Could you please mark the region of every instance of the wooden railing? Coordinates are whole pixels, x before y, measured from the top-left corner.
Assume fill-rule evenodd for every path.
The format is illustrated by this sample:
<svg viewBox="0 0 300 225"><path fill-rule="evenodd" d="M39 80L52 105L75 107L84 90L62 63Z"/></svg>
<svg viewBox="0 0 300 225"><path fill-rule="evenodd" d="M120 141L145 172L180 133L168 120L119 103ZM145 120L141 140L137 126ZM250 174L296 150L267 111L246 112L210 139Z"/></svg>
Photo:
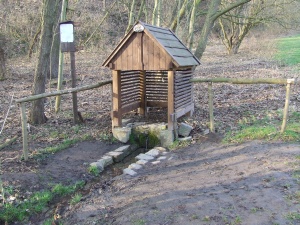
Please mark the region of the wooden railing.
<svg viewBox="0 0 300 225"><path fill-rule="evenodd" d="M213 97L212 84L215 83L221 83L242 84L286 84L286 94L285 105L283 113L283 119L281 128L281 132L282 134L285 130L288 117L288 111L289 107L290 95L291 84L296 84L300 83L294 79L269 78L207 78L209 79L203 78L194 78L190 81L196 83L208 83L209 105L210 130L212 132L216 131L215 130L214 125L213 104Z"/></svg>
<svg viewBox="0 0 300 225"><path fill-rule="evenodd" d="M20 104L21 115L22 129L23 146L23 150L24 160L28 160L28 140L27 121L25 106L25 103L28 102L47 97L64 95L65 94L69 94L71 93L84 91L100 87L109 84L113 83L112 82L111 80L107 80L109 81L100 82L96 84L73 88L57 91L30 96L22 98L16 100L16 102Z"/></svg>

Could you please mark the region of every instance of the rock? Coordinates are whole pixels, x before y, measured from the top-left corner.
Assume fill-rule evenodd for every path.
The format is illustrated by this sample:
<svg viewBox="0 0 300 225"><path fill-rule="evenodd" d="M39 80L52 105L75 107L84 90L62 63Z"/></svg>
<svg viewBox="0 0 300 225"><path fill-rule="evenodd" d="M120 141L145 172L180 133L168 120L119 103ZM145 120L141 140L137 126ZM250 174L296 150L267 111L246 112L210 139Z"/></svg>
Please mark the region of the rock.
<svg viewBox="0 0 300 225"><path fill-rule="evenodd" d="M129 127L116 127L112 129L113 135L116 139L123 143L127 143L129 139L131 132L131 128Z"/></svg>
<svg viewBox="0 0 300 225"><path fill-rule="evenodd" d="M104 165L105 168L107 166L113 164L113 160L112 156L104 156L99 160L97 161L103 161Z"/></svg>
<svg viewBox="0 0 300 225"><path fill-rule="evenodd" d="M118 162L122 161L125 157L125 153L118 151L112 151L105 154L112 157L114 162Z"/></svg>
<svg viewBox="0 0 300 225"><path fill-rule="evenodd" d="M153 165L156 165L160 163L160 161L155 161L151 162Z"/></svg>
<svg viewBox="0 0 300 225"><path fill-rule="evenodd" d="M157 157L160 153L159 150L155 149L151 149L151 150L145 153L145 154L153 157Z"/></svg>
<svg viewBox="0 0 300 225"><path fill-rule="evenodd" d="M105 166L104 161L96 161L98 162L94 162L90 163L90 166L92 167L96 167L100 170L98 171L101 172L103 171Z"/></svg>
<svg viewBox="0 0 300 225"><path fill-rule="evenodd" d="M203 131L203 135L206 135L210 133L210 131L211 130L207 129Z"/></svg>
<svg viewBox="0 0 300 225"><path fill-rule="evenodd" d="M128 166L129 169L133 169L137 170L142 168L142 165L135 163L133 163Z"/></svg>
<svg viewBox="0 0 300 225"><path fill-rule="evenodd" d="M190 136L189 135L191 131L192 131L193 127L187 124L183 123L181 123L178 130L178 134L184 137Z"/></svg>
<svg viewBox="0 0 300 225"><path fill-rule="evenodd" d="M134 158L141 160L148 160L146 161L152 160L155 158L153 157L142 153L138 155Z"/></svg>
<svg viewBox="0 0 300 225"><path fill-rule="evenodd" d="M191 141L192 139L192 137L190 136L182 138L178 138L178 141Z"/></svg>
<svg viewBox="0 0 300 225"><path fill-rule="evenodd" d="M142 160L139 160L136 162L137 164L144 165L148 163L148 161L146 160L140 159Z"/></svg>
<svg viewBox="0 0 300 225"><path fill-rule="evenodd" d="M130 127L130 125L128 124L132 124L132 119L122 119L122 126L125 127L128 125L129 125L128 127Z"/></svg>
<svg viewBox="0 0 300 225"><path fill-rule="evenodd" d="M160 150L158 151L165 152L166 150L166 148L162 147L155 147L155 149Z"/></svg>
<svg viewBox="0 0 300 225"><path fill-rule="evenodd" d="M120 147L113 151L118 152L122 152L124 155L124 157L128 156L131 152L132 154L132 149L130 145L127 145Z"/></svg>
<svg viewBox="0 0 300 225"><path fill-rule="evenodd" d="M127 168L123 170L123 174L127 174L128 175L133 176L137 175L137 171L136 173L134 170Z"/></svg>
<svg viewBox="0 0 300 225"><path fill-rule="evenodd" d="M168 157L164 156L162 156L156 159L160 161L160 160L164 160Z"/></svg>
<svg viewBox="0 0 300 225"><path fill-rule="evenodd" d="M173 143L174 139L174 132L169 130L162 130L160 133L159 140L160 138L161 144L163 147L167 147L171 145Z"/></svg>

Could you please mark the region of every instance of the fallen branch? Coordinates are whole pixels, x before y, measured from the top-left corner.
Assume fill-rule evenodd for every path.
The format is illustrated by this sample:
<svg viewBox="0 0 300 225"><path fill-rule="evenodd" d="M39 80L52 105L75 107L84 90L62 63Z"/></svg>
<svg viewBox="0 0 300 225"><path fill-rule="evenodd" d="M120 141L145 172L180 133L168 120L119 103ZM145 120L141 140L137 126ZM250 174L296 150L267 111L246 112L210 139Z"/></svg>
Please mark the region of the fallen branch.
<svg viewBox="0 0 300 225"><path fill-rule="evenodd" d="M10 145L11 144L16 141L19 136L15 135L17 136L15 136L11 139L7 140L6 142L1 145L0 146L0 150L1 150L6 147Z"/></svg>

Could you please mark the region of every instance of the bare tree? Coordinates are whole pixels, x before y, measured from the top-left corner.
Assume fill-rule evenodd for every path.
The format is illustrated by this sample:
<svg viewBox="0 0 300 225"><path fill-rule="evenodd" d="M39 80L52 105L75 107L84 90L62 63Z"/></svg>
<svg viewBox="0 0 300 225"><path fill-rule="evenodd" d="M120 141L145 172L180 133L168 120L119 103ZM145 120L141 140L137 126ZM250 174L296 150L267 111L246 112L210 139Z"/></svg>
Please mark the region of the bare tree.
<svg viewBox="0 0 300 225"><path fill-rule="evenodd" d="M43 0L42 23L41 39L40 42L38 60L35 71L34 81L32 91L32 95L40 94L45 92L45 88L46 78L50 71L50 56L54 30L55 25L57 22L57 15L59 11L60 0L55 0L54 5L52 0ZM36 124L40 124L46 122L46 117L44 113L44 99L40 99L33 102L32 107L30 113L30 119L31 123Z"/></svg>
<svg viewBox="0 0 300 225"><path fill-rule="evenodd" d="M251 29L261 24L268 24L276 22L277 23L284 27L288 26L287 22L285 22L284 18L287 14L286 13L282 14L283 11L286 12L286 6L290 7L292 3L297 2L294 0L288 0L290 1L282 0L268 0L262 1L258 0L254 0L246 4L242 5L228 12L223 15L218 19L219 25L217 34L218 33L229 54L237 54L242 42ZM223 5L228 5L228 0L223 0Z"/></svg>
<svg viewBox="0 0 300 225"><path fill-rule="evenodd" d="M203 27L201 31L200 38L199 38L197 47L194 55L200 59L202 56L205 50L207 43L209 35L211 31L216 20L221 16L235 8L236 8L251 1L252 0L240 0L231 4L225 8L221 10L220 11L221 0L211 0L207 13Z"/></svg>

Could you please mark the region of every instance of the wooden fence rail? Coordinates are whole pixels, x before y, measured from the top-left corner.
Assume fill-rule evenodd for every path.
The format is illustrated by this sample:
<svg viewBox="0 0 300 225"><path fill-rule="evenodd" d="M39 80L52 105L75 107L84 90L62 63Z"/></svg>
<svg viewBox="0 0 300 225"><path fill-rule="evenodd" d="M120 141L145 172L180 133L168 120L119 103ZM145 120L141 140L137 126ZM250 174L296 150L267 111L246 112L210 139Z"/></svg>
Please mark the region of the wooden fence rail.
<svg viewBox="0 0 300 225"><path fill-rule="evenodd" d="M212 84L215 83L221 83L242 84L286 84L286 94L285 105L283 113L283 120L281 128L281 132L282 134L285 130L288 117L288 113L290 98L290 94L291 84L299 84L300 82L293 79L270 78L207 78L209 79L203 78L194 78L190 81L196 83L208 83L209 101L209 108L210 126L210 130L211 132L215 132L214 124L213 105L213 99Z"/></svg>
<svg viewBox="0 0 300 225"><path fill-rule="evenodd" d="M17 103L20 103L21 118L22 126L23 147L23 150L24 160L28 160L28 139L27 122L25 106L26 102L28 102L36 100L42 98L54 96L59 96L65 94L69 94L71 93L84 91L100 87L112 83L112 80L107 80L109 81L100 82L96 84L73 88L62 90L52 92L48 93L44 93L27 97L21 98L16 100Z"/></svg>

